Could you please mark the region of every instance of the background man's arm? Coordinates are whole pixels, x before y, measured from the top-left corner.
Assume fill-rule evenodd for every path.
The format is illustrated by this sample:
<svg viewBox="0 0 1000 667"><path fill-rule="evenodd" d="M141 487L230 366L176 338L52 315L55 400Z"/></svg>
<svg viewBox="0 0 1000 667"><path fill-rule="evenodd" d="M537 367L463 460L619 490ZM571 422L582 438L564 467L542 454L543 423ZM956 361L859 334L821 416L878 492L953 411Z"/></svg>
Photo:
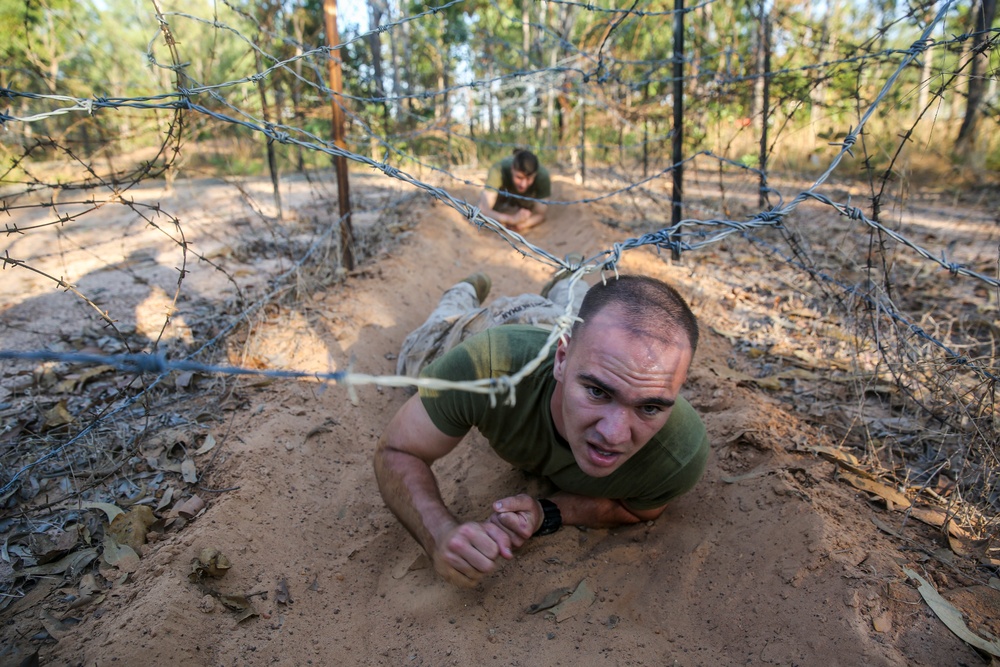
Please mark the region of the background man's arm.
<svg viewBox="0 0 1000 667"><path fill-rule="evenodd" d="M508 225L512 230L521 233L544 222L547 210L547 205L540 201L535 201L533 209L520 209L519 214L530 213L525 217L523 214L518 216L520 219Z"/></svg>
<svg viewBox="0 0 1000 667"><path fill-rule="evenodd" d="M430 467L433 462L452 451L462 439L444 434L434 425L422 404L419 395L415 395L398 411L381 437L374 458L375 475L383 498L390 509L423 547L434 564L435 570L448 581L463 586L474 586L481 577L495 569L497 557L513 558L510 537L500 527L487 521L460 523L448 510L441 497L438 485Z"/></svg>
<svg viewBox="0 0 1000 667"><path fill-rule="evenodd" d="M477 205L480 210L483 214L496 220L509 227L513 224L517 223L519 217L518 213L526 209L519 209L514 213L505 213L494 210L493 206L495 206L499 196L498 192L488 189L484 189L481 195Z"/></svg>

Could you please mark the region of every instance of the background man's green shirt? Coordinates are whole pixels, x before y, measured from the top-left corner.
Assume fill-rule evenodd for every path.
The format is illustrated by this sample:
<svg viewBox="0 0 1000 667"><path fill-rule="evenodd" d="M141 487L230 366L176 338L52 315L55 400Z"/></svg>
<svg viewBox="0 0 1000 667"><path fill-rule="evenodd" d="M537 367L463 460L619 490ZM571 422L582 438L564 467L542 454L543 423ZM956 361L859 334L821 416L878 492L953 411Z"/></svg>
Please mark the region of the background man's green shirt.
<svg viewBox="0 0 1000 667"><path fill-rule="evenodd" d="M513 206L521 208L533 208L533 201L505 196L505 192L517 194L521 196L536 199L543 199L551 196L551 181L549 173L545 168L539 165L534 181L525 193L517 193L514 185L512 172L513 156L508 156L493 166L487 176L486 185L500 191L494 209Z"/></svg>
<svg viewBox="0 0 1000 667"><path fill-rule="evenodd" d="M597 478L586 475L576 463L569 445L556 431L551 414L551 397L556 385L552 372L555 345L545 362L517 386L515 406L504 405L502 400L492 408L488 396L459 391L420 390L421 399L432 421L443 433L455 437L463 436L475 425L499 456L520 469L547 477L562 490L580 495L621 500L632 510L645 510L661 507L669 500L691 489L704 472L709 448L707 433L699 416L687 401L679 397L666 424L650 441L617 470L607 477ZM535 357L547 339L548 332L542 328L520 325L505 325L492 328L468 339L424 369L421 376L455 380L494 378L514 373Z"/></svg>

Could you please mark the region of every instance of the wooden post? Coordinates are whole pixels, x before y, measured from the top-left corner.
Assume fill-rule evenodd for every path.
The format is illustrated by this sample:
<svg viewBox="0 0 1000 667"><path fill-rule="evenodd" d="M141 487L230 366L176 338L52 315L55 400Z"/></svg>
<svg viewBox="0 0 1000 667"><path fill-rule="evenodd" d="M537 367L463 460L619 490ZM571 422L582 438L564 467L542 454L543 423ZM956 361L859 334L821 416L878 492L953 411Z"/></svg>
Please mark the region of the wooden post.
<svg viewBox="0 0 1000 667"><path fill-rule="evenodd" d="M344 138L344 114L339 99L342 92L342 78L340 48L331 48L339 44L339 34L337 26L337 0L323 0L325 27L328 43L331 49L329 56L329 72L332 108L332 130L334 146L342 150L347 150ZM355 268L347 160L344 155L338 155L333 158L337 177L339 211L341 219L341 264L347 271Z"/></svg>
<svg viewBox="0 0 1000 667"><path fill-rule="evenodd" d="M676 226L682 218L683 167L681 163L683 159L683 116L684 112L683 97L684 88L683 75L684 47L683 43L684 17L684 0L675 0L674 31L673 70L674 84L673 88L674 106L674 120L672 148L673 171L672 212L672 226ZM680 260L680 252L678 246L672 245L672 260ZM672 233L669 240L675 244L679 241L676 233Z"/></svg>
<svg viewBox="0 0 1000 667"><path fill-rule="evenodd" d="M586 90L583 83L581 85L580 112L580 145L579 180L580 184L585 184L586 178L586 107L585 94Z"/></svg>

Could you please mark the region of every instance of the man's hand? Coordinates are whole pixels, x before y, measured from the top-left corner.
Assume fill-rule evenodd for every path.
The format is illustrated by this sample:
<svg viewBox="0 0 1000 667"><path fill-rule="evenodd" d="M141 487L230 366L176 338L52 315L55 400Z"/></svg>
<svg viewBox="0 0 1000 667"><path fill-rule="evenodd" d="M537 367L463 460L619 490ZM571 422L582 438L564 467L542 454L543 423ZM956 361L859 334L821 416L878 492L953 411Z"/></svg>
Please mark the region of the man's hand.
<svg viewBox="0 0 1000 667"><path fill-rule="evenodd" d="M528 229L531 225L528 224L532 216L531 210L524 208L518 208L516 213L506 215L505 217L510 218L506 226L511 230L519 233Z"/></svg>
<svg viewBox="0 0 1000 667"><path fill-rule="evenodd" d="M432 556L435 571L446 580L457 585L467 587L475 586L483 577L496 569L498 558L513 559L512 538L502 527L489 521L459 524L450 530L439 540Z"/></svg>
<svg viewBox="0 0 1000 667"><path fill-rule="evenodd" d="M504 530L509 537L514 548L519 548L538 530L544 518L544 513L540 503L535 499L525 494L519 495L498 500L493 504L494 512L490 517L488 521Z"/></svg>

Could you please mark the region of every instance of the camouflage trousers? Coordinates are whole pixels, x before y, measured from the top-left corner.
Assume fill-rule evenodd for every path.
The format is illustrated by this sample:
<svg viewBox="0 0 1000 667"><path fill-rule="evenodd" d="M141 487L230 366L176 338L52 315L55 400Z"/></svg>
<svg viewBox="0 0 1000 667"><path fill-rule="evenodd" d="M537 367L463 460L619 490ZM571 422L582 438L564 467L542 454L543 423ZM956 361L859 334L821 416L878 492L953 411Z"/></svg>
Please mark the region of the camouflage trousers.
<svg viewBox="0 0 1000 667"><path fill-rule="evenodd" d="M423 368L470 336L495 326L507 324L528 324L545 327L552 327L558 318L565 314L567 305L572 303L572 315L578 312L589 285L580 280L571 291L568 280L561 280L552 287L547 298L534 294L523 294L513 297L499 297L486 306L480 305L474 286L463 281L446 290L437 307L423 324L406 337L397 360L397 374L416 377Z"/></svg>

